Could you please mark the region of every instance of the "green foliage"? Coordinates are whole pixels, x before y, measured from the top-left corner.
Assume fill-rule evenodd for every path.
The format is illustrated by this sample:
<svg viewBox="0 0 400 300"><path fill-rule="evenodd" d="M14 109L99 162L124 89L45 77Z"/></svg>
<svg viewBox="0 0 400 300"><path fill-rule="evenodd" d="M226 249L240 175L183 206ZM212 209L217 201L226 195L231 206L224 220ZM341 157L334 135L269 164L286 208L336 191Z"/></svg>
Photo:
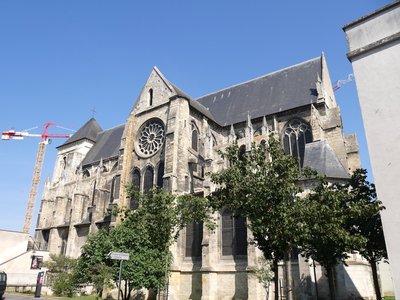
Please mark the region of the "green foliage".
<svg viewBox="0 0 400 300"><path fill-rule="evenodd" d="M138 193L129 186L128 191L129 197L133 197L138 200L139 206L136 210L117 211L121 215L122 222L108 232L103 230L90 237L82 250L82 255L79 261L76 273L81 282L92 283L98 282L98 291L108 280L106 273L101 270L111 270L110 274L115 283L118 283L119 262L108 259L106 254L112 251L129 253L131 259L123 262L122 275L123 284L120 291L124 299L130 299L131 291L143 288L150 289L157 291L163 288L166 284L167 272L172 261L172 257L169 248L178 236L179 232L189 221L203 221L212 228L212 222L209 216L208 203L206 199L189 195L177 197L168 192L158 189L153 189L145 193Z"/></svg>
<svg viewBox="0 0 400 300"><path fill-rule="evenodd" d="M87 242L83 247L81 256L78 260L74 273L77 282L84 284L93 284L98 297L100 297L104 287L110 287L112 278L112 269L109 261L106 261L107 255L112 250L112 242L109 235L109 232L105 230L100 230L94 235L90 235Z"/></svg>
<svg viewBox="0 0 400 300"><path fill-rule="evenodd" d="M305 257L310 258L317 261L327 269L331 268L340 262L344 262L348 256L347 253L362 246L365 242L365 238L358 234L353 234L348 231L346 227L350 218L355 214L359 214L363 206L356 205L346 206L349 195L347 189L342 185L329 183L322 177L319 182L310 193L296 202L296 210L298 218L298 223L303 231L302 238L299 242L300 249Z"/></svg>
<svg viewBox="0 0 400 300"><path fill-rule="evenodd" d="M60 296L64 296L71 297L75 294L77 286L73 272L77 262L77 260L63 255L50 254L50 260L44 262L44 266L48 268L47 277L47 283L52 289L55 295Z"/></svg>
<svg viewBox="0 0 400 300"><path fill-rule="evenodd" d="M370 262L373 270L374 284L378 299L380 299L375 263L381 259L387 257L379 211L385 207L376 198L375 186L366 180L366 170L359 169L355 171L348 184L328 183L325 178L320 178L318 183L308 195L296 202L296 210L298 222L303 231L299 245L304 256L317 261L326 269L328 278L330 284L331 298L335 299L332 267L341 262L345 263L349 252L358 251Z"/></svg>
<svg viewBox="0 0 400 300"><path fill-rule="evenodd" d="M274 274L272 270L271 263L271 262L267 260L263 257L258 258L258 264L259 268L255 271L255 275L264 288L268 290L269 284L273 279L274 278Z"/></svg>
<svg viewBox="0 0 400 300"><path fill-rule="evenodd" d="M381 296L377 271L376 263L383 259L387 259L387 254L380 212L384 207L381 202L377 198L376 192L374 184L367 181L367 173L365 169L357 169L353 174L348 185L348 189L351 196L348 202L348 206L361 205L363 209L359 213L354 215L349 221L347 225L348 230L353 234L359 234L365 238L366 238L366 243L361 247L356 249L368 260L372 268L372 272L376 297L376 299L380 300Z"/></svg>
<svg viewBox="0 0 400 300"><path fill-rule="evenodd" d="M220 152L221 156L229 162L229 167L221 172L211 174L211 179L218 187L209 198L214 209L228 208L237 214L247 218L247 226L251 229L255 243L266 259L272 262L275 282L275 290L278 290L278 262L286 258L291 249L297 246L297 242L302 233L295 222L294 213L294 204L301 190L298 184L299 178L309 176L310 171L299 169L297 161L284 153L278 141L271 135L269 139L267 152L261 144L257 146L253 144L250 153L242 154L236 144L229 146L225 152ZM286 297L289 297L290 285L285 288ZM285 267L285 278L289 276L288 271ZM279 297L277 292L275 298Z"/></svg>
<svg viewBox="0 0 400 300"><path fill-rule="evenodd" d="M305 257L314 259L326 268L332 291L333 277L332 268L340 262L345 262L348 252L357 250L368 259L377 259L385 256L384 244L379 212L382 208L381 203L377 201L374 186L366 181L365 171L356 171L349 184L338 184L328 183L326 179L318 176L310 169L299 169L298 164L292 157L285 155L278 141L272 135L268 142L267 156L264 147L253 145L251 151L243 155L235 143L219 154L230 163L228 168L218 173L211 174L211 180L219 186L209 198L214 210L226 207L247 218L249 227L252 231L256 244L262 251L266 259L272 261L275 269L278 261L286 258L291 249L298 248ZM299 186L300 181L305 179L314 184L312 190L305 197L299 197L302 191Z"/></svg>
<svg viewBox="0 0 400 300"><path fill-rule="evenodd" d="M385 209L381 202L377 198L375 187L375 185L367 181L367 171L364 169L357 169L353 174L348 185L350 194L351 196L348 205L358 205L362 206L362 210L352 216L348 223L348 230L353 234L359 234L367 239L363 247L357 248L361 255L365 257L370 263L379 261L383 259L387 259L387 253L381 219L380 211Z"/></svg>
<svg viewBox="0 0 400 300"><path fill-rule="evenodd" d="M226 207L233 211L237 211L248 220L248 226L252 231L256 244L263 252L265 259L277 261L284 258L285 254L295 245L296 238L299 233L292 217L293 204L301 191L297 183L299 178L304 175L298 167L298 163L290 156L285 155L278 141L271 135L268 144L268 153L270 160L266 156L266 151L261 145L257 146L253 145L251 151L245 155L241 154L236 144L227 148L225 152L221 152L221 157L229 161L229 167L221 172L211 174L211 180L219 186L210 198L212 204L215 209Z"/></svg>

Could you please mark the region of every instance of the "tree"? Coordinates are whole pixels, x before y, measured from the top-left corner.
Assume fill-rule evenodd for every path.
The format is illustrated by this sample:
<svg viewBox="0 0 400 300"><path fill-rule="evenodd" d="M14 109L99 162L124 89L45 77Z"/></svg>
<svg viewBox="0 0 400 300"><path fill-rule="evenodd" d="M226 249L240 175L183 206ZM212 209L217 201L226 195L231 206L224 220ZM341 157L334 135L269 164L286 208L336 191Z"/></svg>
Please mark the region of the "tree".
<svg viewBox="0 0 400 300"><path fill-rule="evenodd" d="M48 283L52 289L55 295L60 296L64 296L73 297L76 291L77 286L75 280L74 276L73 271L75 267L77 260L63 255L50 254L50 260L44 262L44 266L48 268Z"/></svg>
<svg viewBox="0 0 400 300"><path fill-rule="evenodd" d="M131 296L133 290L139 290L143 288L157 292L166 286L169 267L172 261L172 257L169 248L178 236L181 229L189 222L193 220L203 220L211 226L208 216L207 199L186 195L178 197L168 192L158 189L153 189L144 193L139 193L128 187L128 197L134 197L138 200L139 206L136 210L126 210L120 211L122 222L108 232L100 231L89 239L83 250L79 265L82 269L77 273L82 280L94 283L94 278L90 276L91 266L98 264L111 267L113 280L118 284L118 261L113 261L107 258L107 253L113 251L129 253L129 260L123 262L122 277L123 284L118 288L123 300L128 300Z"/></svg>
<svg viewBox="0 0 400 300"><path fill-rule="evenodd" d="M275 288L275 299L278 299L278 262L284 259L288 261L290 250L297 246L296 241L301 233L294 222L292 209L301 190L297 181L304 175L303 170L299 169L298 164L292 157L285 154L279 143L274 137L270 136L268 143L268 153L270 160L266 156L266 149L261 145L253 145L251 151L245 154L241 153L236 143L230 146L224 152L220 152L221 156L229 162L228 168L218 173L211 174L211 179L219 187L210 195L210 200L215 209L226 207L248 219L248 227L252 230L256 245L261 249L266 260L272 261L273 265ZM287 298L291 297L288 274L287 265L285 269L286 291Z"/></svg>
<svg viewBox="0 0 400 300"><path fill-rule="evenodd" d="M375 291L377 300L381 300L382 299L380 291L376 263L387 258L387 254L380 212L384 207L381 202L377 198L375 187L376 186L367 180L367 171L364 169L357 169L353 174L348 185L350 194L351 196L347 205L362 205L363 207L362 213L354 215L349 221L348 226L349 231L354 234L359 234L366 238L366 242L362 248L357 249L361 255L367 259L371 266L372 270Z"/></svg>
<svg viewBox="0 0 400 300"><path fill-rule="evenodd" d="M348 205L349 193L346 185L330 183L324 178L320 178L316 186L304 197L296 201L295 218L297 218L297 223L302 232L301 238L298 243L301 252L307 259L311 258L325 268L329 284L330 296L332 300L336 299L334 277L334 267L340 262L345 263L345 259L349 257L347 253L364 246L366 240L360 233L351 233L347 227L349 220L355 215L363 214L363 206L358 204Z"/></svg>
<svg viewBox="0 0 400 300"><path fill-rule="evenodd" d="M270 283L273 279L274 278L274 274L271 269L271 263L268 261L263 257L259 257L258 261L259 267L255 271L255 275L260 283L261 283L266 291L266 299L269 299L269 291Z"/></svg>
<svg viewBox="0 0 400 300"><path fill-rule="evenodd" d="M112 250L112 242L108 231L103 229L94 234L90 235L86 243L82 248L82 252L74 271L74 275L77 282L83 284L93 284L98 298L102 296L104 286L110 286L112 278L112 273L111 262L107 258L107 254Z"/></svg>

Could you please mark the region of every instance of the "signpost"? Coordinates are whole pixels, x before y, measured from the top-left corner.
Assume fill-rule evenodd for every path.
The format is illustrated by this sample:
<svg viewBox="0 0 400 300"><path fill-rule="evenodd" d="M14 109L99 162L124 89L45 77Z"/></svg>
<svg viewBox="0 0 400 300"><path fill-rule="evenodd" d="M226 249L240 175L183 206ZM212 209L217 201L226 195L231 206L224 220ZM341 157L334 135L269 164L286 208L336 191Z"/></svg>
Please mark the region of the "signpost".
<svg viewBox="0 0 400 300"><path fill-rule="evenodd" d="M122 261L125 260L129 260L129 253L117 252L111 252L107 255L113 260L120 260L119 275L118 293L117 300L121 299L120 298L121 281L122 265Z"/></svg>

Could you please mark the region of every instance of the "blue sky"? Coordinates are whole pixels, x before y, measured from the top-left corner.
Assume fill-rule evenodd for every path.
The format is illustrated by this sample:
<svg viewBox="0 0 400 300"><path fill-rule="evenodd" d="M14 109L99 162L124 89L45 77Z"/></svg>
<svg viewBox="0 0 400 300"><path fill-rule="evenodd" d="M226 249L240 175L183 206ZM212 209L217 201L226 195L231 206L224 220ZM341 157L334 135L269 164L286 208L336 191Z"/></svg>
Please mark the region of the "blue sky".
<svg viewBox="0 0 400 300"><path fill-rule="evenodd" d="M124 123L153 66L157 66L166 77L194 98L318 56L325 52L332 81L345 78L353 71L346 57L347 45L342 26L391 2L374 0L300 1L239 1L233 0L171 1L98 0L40 1L0 0L0 132L11 129L20 130L40 126L30 133L40 133L45 122L53 122L68 128L79 129L94 113L103 130ZM0 206L1 212L0 229L21 231L26 207L39 138L28 138L24 140L0 141ZM343 87L335 94L341 108L345 133L357 133L360 146L362 165L371 172L354 81ZM56 146L62 143L63 139L54 139L47 149L41 182L51 175L56 155ZM35 227L42 190L41 183L32 228ZM61 128L52 128L51 133L69 133Z"/></svg>

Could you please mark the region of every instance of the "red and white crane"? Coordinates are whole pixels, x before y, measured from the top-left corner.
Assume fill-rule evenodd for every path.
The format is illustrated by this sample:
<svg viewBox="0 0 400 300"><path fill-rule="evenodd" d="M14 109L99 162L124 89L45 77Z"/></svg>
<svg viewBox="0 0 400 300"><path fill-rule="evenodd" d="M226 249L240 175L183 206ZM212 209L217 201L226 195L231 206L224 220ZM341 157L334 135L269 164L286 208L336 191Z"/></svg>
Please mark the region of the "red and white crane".
<svg viewBox="0 0 400 300"><path fill-rule="evenodd" d="M30 191L26 209L25 219L23 229L23 233L29 233L30 228L36 199L38 191L38 187L40 182L44 159L45 152L47 144L51 143L51 138L67 138L71 137L71 134L50 134L48 130L50 126L55 126L60 127L53 123L49 122L44 125L44 131L40 134L32 134L27 131L23 131L19 132L14 130L3 131L1 136L2 140L11 140L9 139L20 140L26 137L37 137L41 138L38 149L36 158Z"/></svg>

